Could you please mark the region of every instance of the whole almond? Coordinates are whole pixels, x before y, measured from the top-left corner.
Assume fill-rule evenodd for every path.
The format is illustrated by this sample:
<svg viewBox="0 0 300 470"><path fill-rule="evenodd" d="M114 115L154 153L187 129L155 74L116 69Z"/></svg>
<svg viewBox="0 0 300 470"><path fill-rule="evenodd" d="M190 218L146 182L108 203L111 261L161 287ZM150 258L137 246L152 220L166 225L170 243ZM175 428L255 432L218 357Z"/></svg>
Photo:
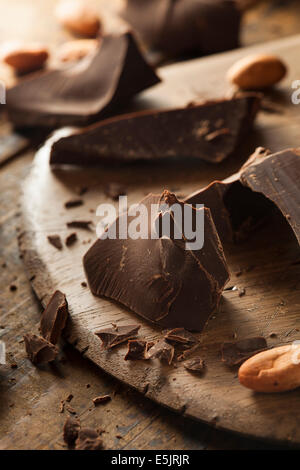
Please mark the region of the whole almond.
<svg viewBox="0 0 300 470"><path fill-rule="evenodd" d="M238 376L240 383L246 387L259 392L271 393L276 392L282 392L292 390L300 386L300 344L293 344L271 349L257 354L249 359L240 367Z"/></svg>
<svg viewBox="0 0 300 470"><path fill-rule="evenodd" d="M65 28L74 33L87 37L95 37L99 33L101 25L100 18L88 0L61 0L56 9L55 13L58 20Z"/></svg>
<svg viewBox="0 0 300 470"><path fill-rule="evenodd" d="M25 73L33 71L39 69L43 67L48 58L49 54L47 48L42 45L35 43L30 43L13 42L2 45L1 50L1 57L3 61L14 69L18 73Z"/></svg>
<svg viewBox="0 0 300 470"><path fill-rule="evenodd" d="M238 61L230 68L227 74L227 79L232 83L236 85L243 90L258 90L273 86L281 80L286 74L287 68L279 57L272 55L256 54L258 55L249 55Z"/></svg>
<svg viewBox="0 0 300 470"><path fill-rule="evenodd" d="M87 56L89 54L95 51L100 44L100 41L96 39L77 39L79 40L70 41L63 44L60 47L57 54L58 58L61 62L76 62Z"/></svg>

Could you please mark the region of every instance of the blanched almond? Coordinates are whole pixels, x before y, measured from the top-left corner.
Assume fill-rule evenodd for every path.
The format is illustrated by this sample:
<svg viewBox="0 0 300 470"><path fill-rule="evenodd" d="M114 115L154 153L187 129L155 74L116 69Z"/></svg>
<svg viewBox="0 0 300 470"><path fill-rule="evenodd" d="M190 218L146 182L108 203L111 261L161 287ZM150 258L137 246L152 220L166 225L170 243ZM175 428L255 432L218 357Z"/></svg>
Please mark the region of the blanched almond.
<svg viewBox="0 0 300 470"><path fill-rule="evenodd" d="M58 5L55 12L57 20L67 29L73 33L88 37L95 37L99 32L101 25L100 19L96 11L88 0L61 0Z"/></svg>
<svg viewBox="0 0 300 470"><path fill-rule="evenodd" d="M47 48L42 45L35 43L31 43L11 42L4 44L1 48L1 57L4 62L14 68L16 72L21 73L31 72L40 68L44 65L49 55Z"/></svg>
<svg viewBox="0 0 300 470"><path fill-rule="evenodd" d="M93 39L77 39L79 40L70 41L65 43L59 48L58 53L58 59L63 62L76 62L80 60L89 54L95 51L100 44L100 41Z"/></svg>
<svg viewBox="0 0 300 470"><path fill-rule="evenodd" d="M293 344L271 349L257 354L249 359L240 367L238 376L240 383L246 387L259 392L264 392L268 393L290 391L300 386L300 344Z"/></svg>
<svg viewBox="0 0 300 470"><path fill-rule="evenodd" d="M266 88L274 85L277 83L286 75L287 69L285 65L279 57L272 55L256 54L258 55L249 55L238 61L230 68L227 74L227 79L232 83L236 85L241 89L246 90L254 90Z"/></svg>

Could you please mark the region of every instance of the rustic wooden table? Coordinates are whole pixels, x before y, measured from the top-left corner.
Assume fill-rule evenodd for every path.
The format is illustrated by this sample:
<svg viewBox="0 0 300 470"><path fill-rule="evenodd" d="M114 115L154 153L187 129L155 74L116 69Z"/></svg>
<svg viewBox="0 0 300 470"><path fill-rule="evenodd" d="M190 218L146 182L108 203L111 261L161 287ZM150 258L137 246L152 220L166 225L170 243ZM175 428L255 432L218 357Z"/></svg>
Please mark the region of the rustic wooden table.
<svg viewBox="0 0 300 470"><path fill-rule="evenodd" d="M33 294L20 258L17 243L17 235L20 228L20 212L19 199L22 181L28 172L34 151L28 150L6 163L0 164L0 339L6 342L8 354L8 364L0 367L0 449L63 449L62 427L68 412L60 413L60 402L71 393L74 397L71 404L85 425L105 429L103 436L105 447L109 449L258 449L273 448L268 444L244 439L186 419L158 406L114 380L79 355L72 347L65 344L61 359L55 367L36 368L27 359L24 351L23 334L35 330L39 321L41 308ZM17 37L34 38L46 41L53 37L62 39L63 35L51 17L54 0L39 2L32 0L0 0L0 41ZM262 1L246 14L242 37L243 46L292 34L299 33L300 6L298 1ZM95 408L91 399L106 392L113 395L112 401L101 407ZM0 135L7 135L7 124L3 120L0 125ZM9 78L8 70L0 68L0 79ZM17 286L14 291L10 286Z"/></svg>

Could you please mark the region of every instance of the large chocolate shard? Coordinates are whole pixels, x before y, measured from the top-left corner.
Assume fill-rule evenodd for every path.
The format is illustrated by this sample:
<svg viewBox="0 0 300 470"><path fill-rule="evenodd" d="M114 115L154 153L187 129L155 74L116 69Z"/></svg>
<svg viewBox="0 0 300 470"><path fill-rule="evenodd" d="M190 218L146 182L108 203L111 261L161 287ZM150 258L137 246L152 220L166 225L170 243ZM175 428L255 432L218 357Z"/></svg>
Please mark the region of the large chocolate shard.
<svg viewBox="0 0 300 470"><path fill-rule="evenodd" d="M148 195L137 207L138 217L123 212L102 236L89 250L84 257L83 262L90 289L94 295L107 297L122 303L139 315L163 327L170 328L183 327L190 330L201 331L213 312L217 310L223 289L229 277L223 250L209 210L205 208L196 209L179 202L174 195L166 191L161 195ZM203 248L190 244L192 237L186 238L187 226L185 217L178 235L178 216L175 221L174 204L182 209L182 216L189 213L193 220L201 217L204 239ZM131 237L131 231L135 225L141 229L140 238ZM163 228L169 217L170 232L168 236Z"/></svg>
<svg viewBox="0 0 300 470"><path fill-rule="evenodd" d="M185 202L192 205L203 204L211 210L213 219L222 242L230 241L236 241L248 234L250 230L262 223L275 208L279 210L290 225L299 243L300 243L300 184L300 149L289 149L273 154L262 148L258 148L239 172L223 181L215 181L205 188L186 198Z"/></svg>
<svg viewBox="0 0 300 470"><path fill-rule="evenodd" d="M149 46L172 56L188 53L206 54L224 51L238 47L241 15L236 1L225 0L127 0L122 15L134 29L143 41Z"/></svg>
<svg viewBox="0 0 300 470"><path fill-rule="evenodd" d="M109 35L104 37L100 48L95 54L88 57L79 63L71 65L61 70L55 70L33 75L7 91L7 109L10 120L18 127L42 126L52 128L65 125L86 125L107 114L113 110L115 106L124 102L137 93L159 82L159 79L152 68L145 61L133 37L129 32L118 36Z"/></svg>
<svg viewBox="0 0 300 470"><path fill-rule="evenodd" d="M67 320L69 315L67 302L66 298L64 294L57 290L51 298L42 315L40 326L41 333L44 338L48 341L53 344L57 344L60 338L62 332L66 325Z"/></svg>
<svg viewBox="0 0 300 470"><path fill-rule="evenodd" d="M160 111L150 110L119 116L105 120L84 129L75 131L70 135L59 139L53 144L50 159L50 164L96 165L100 163L121 162L130 162L138 160L151 160L175 158L192 158L205 160L214 163L219 163L233 153L241 139L250 129L259 107L260 99L259 95L252 93L228 99L212 101L177 109Z"/></svg>

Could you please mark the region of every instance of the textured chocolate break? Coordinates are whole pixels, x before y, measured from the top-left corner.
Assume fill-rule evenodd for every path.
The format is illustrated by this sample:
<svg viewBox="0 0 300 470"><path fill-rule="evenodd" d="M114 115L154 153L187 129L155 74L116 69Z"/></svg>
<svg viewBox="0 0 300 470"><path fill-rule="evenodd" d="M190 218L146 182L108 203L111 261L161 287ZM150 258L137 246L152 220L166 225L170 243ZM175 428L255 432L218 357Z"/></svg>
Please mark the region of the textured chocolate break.
<svg viewBox="0 0 300 470"><path fill-rule="evenodd" d="M44 338L51 343L55 344L58 342L62 332L66 325L67 320L69 315L67 301L65 295L59 291L56 291L53 295L45 309L42 315L40 326L41 333Z"/></svg>
<svg viewBox="0 0 300 470"><path fill-rule="evenodd" d="M65 125L85 125L96 120L101 116L110 112L116 107L141 91L159 82L159 79L151 67L145 61L131 33L126 33L118 36L108 35L103 38L101 46L97 52L76 64L73 64L62 70L54 70L32 75L7 91L7 103L6 107L10 120L19 127L40 126L53 128Z"/></svg>
<svg viewBox="0 0 300 470"><path fill-rule="evenodd" d="M121 15L133 27L143 42L155 49L162 50L165 54L173 56L188 53L206 54L220 52L238 47L241 15L236 1L226 0L127 0Z"/></svg>
<svg viewBox="0 0 300 470"><path fill-rule="evenodd" d="M126 240L119 237L119 227L126 218L129 226L136 218L125 213L121 214L108 230L116 231L116 238L98 239L85 255L83 262L90 289L94 295L107 297L120 302L139 315L163 327L170 328L182 327L192 330L201 331L212 313L217 310L224 286L229 279L229 275L222 247L208 208L196 209L188 208L195 217L197 211L203 211L204 223L204 249L190 250L184 238L176 239L171 232L169 238L157 232L157 238L153 239L153 216L153 211L159 221L168 216L175 225L170 207L175 201L184 209L184 204L180 203L173 194L166 191L161 195L149 195L140 203L142 220L140 226L146 227L148 238L132 239L127 232ZM159 210L162 203L168 208L162 216ZM147 209L146 216L143 207ZM185 233L185 226L181 232Z"/></svg>
<svg viewBox="0 0 300 470"><path fill-rule="evenodd" d="M300 184L300 149L289 149L273 154L262 148L258 148L239 172L223 181L215 181L205 188L187 197L185 202L192 205L201 203L210 208L213 219L222 242L229 241L236 241L248 234L251 229L255 228L264 221L276 207L280 211L290 225L299 243L300 243Z"/></svg>
<svg viewBox="0 0 300 470"><path fill-rule="evenodd" d="M103 163L122 162L126 163L141 160L154 160L181 158L201 159L213 163L220 163L235 151L241 139L250 129L259 107L260 97L254 93L250 93L227 99L206 102L182 108L167 110L148 110L110 118L81 130L76 130L68 136L58 139L52 146L50 158L50 164L96 165Z"/></svg>
<svg viewBox="0 0 300 470"><path fill-rule="evenodd" d="M102 343L102 350L106 350L121 344L131 339L135 339L138 334L139 328L140 330L140 325L130 325L126 326L121 326L114 328L110 328L99 330L94 333L101 339Z"/></svg>
<svg viewBox="0 0 300 470"><path fill-rule="evenodd" d="M51 362L55 360L58 354L58 350L56 346L55 346L45 339L39 336L32 334L28 334L24 336L25 347L28 357L32 363L37 365Z"/></svg>

